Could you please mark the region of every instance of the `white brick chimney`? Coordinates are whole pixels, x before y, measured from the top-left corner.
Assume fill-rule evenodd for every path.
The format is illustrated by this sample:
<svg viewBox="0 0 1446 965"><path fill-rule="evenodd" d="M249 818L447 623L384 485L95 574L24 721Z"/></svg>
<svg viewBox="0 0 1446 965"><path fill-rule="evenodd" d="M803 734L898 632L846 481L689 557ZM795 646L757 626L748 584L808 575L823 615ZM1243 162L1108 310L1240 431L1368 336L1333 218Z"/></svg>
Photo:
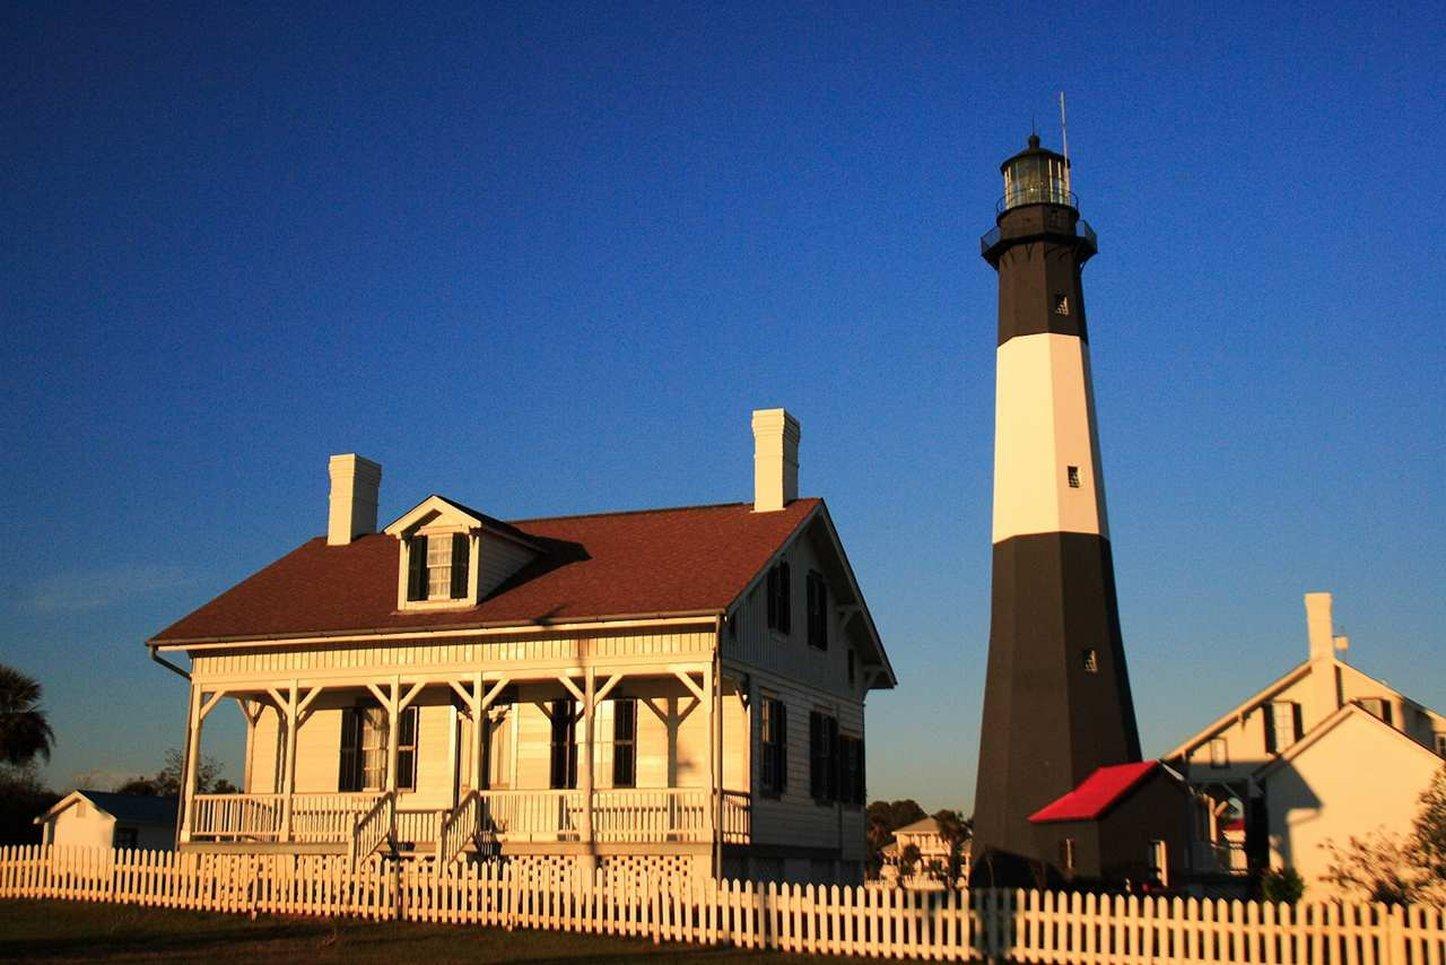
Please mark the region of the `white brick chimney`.
<svg viewBox="0 0 1446 965"><path fill-rule="evenodd" d="M1304 595L1307 623L1311 683L1309 690L1312 707L1306 714L1306 727L1312 727L1320 720L1339 709L1341 702L1340 688L1337 678L1336 649L1344 650L1348 644L1347 638L1334 636L1332 609L1332 595L1327 592L1311 592Z"/></svg>
<svg viewBox="0 0 1446 965"><path fill-rule="evenodd" d="M358 535L374 533L377 529L379 489L382 469L379 464L353 453L332 455L329 461L330 491L327 545L347 545Z"/></svg>
<svg viewBox="0 0 1446 965"><path fill-rule="evenodd" d="M752 426L755 442L755 487L754 512L779 511L798 496L798 449L801 435L799 423L784 408L754 410L752 414Z"/></svg>

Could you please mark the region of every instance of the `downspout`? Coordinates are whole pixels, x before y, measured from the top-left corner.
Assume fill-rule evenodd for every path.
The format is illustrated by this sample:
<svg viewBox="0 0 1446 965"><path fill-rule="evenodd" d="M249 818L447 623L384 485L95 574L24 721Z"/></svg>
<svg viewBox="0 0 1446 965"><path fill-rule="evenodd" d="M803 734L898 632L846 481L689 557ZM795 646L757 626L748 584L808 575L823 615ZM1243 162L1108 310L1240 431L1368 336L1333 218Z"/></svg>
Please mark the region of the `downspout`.
<svg viewBox="0 0 1446 965"><path fill-rule="evenodd" d="M147 642L147 646L151 659L155 662L190 682L191 678L189 673L177 665L160 656L156 648ZM177 806L177 814L175 832L175 841L180 842L181 831L187 818L183 811L184 795L178 793ZM182 761L187 760L189 755L190 731L188 726L186 739L182 751Z"/></svg>
<svg viewBox="0 0 1446 965"><path fill-rule="evenodd" d="M172 672L177 674L189 682L191 678L189 673L177 665L160 656L158 650L153 646L147 644L151 659Z"/></svg>
<svg viewBox="0 0 1446 965"><path fill-rule="evenodd" d="M722 754L722 737L724 726L722 715L722 692L723 688L721 650L722 646L723 615L719 613L714 619L715 638L713 678L714 692L709 698L714 701L715 734L710 734L710 740L714 741L715 779L715 800L711 803L715 810L713 847L714 879L719 882L724 877L723 854L723 807L724 793L723 782L724 766Z"/></svg>

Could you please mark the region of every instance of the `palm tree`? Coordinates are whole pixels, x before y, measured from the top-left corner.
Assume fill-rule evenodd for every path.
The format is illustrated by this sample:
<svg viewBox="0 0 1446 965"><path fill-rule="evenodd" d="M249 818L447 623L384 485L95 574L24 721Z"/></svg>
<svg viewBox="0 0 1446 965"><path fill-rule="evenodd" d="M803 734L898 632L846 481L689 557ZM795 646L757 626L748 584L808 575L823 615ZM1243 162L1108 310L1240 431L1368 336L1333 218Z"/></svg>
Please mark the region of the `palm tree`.
<svg viewBox="0 0 1446 965"><path fill-rule="evenodd" d="M0 665L0 762L16 766L26 765L39 756L49 761L53 740L53 734L40 703L42 695L42 687L37 681L8 666Z"/></svg>

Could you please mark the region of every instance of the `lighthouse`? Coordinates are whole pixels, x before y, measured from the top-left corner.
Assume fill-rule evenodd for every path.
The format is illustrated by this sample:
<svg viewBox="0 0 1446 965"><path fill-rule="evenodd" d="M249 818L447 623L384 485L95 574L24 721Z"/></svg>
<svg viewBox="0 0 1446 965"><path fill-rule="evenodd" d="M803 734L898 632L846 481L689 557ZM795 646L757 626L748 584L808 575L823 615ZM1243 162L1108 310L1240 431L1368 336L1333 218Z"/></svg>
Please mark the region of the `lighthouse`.
<svg viewBox="0 0 1446 965"><path fill-rule="evenodd" d="M998 273L997 373L993 507L991 624L975 813L975 857L992 854L991 866L1058 866L1060 857L1029 816L1077 787L1100 767L1140 761L1140 748L1120 629L1092 388L1082 269L1097 250L1095 233L1079 215L1068 158L1045 148L1033 134L1026 149L1003 162L1004 195L998 203L996 225L981 241L982 256Z"/></svg>

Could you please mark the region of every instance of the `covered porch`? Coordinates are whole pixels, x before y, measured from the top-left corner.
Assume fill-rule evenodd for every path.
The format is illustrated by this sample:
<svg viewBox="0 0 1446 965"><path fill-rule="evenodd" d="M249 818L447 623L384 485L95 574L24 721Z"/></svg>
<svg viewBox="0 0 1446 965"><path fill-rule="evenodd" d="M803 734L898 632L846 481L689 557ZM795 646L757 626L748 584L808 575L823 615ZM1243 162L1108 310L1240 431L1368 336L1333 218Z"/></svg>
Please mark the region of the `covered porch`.
<svg viewBox="0 0 1446 965"><path fill-rule="evenodd" d="M745 843L749 837L746 707L707 663L663 668L568 668L547 672L271 682L193 683L179 842L184 849L349 853L357 859L380 849L450 860L465 850L603 843L652 845ZM246 771L242 794L207 794L194 788L206 716L227 699L236 700L247 725ZM726 790L722 755L725 703L736 719L729 729L742 734L742 761L727 768L737 790Z"/></svg>

